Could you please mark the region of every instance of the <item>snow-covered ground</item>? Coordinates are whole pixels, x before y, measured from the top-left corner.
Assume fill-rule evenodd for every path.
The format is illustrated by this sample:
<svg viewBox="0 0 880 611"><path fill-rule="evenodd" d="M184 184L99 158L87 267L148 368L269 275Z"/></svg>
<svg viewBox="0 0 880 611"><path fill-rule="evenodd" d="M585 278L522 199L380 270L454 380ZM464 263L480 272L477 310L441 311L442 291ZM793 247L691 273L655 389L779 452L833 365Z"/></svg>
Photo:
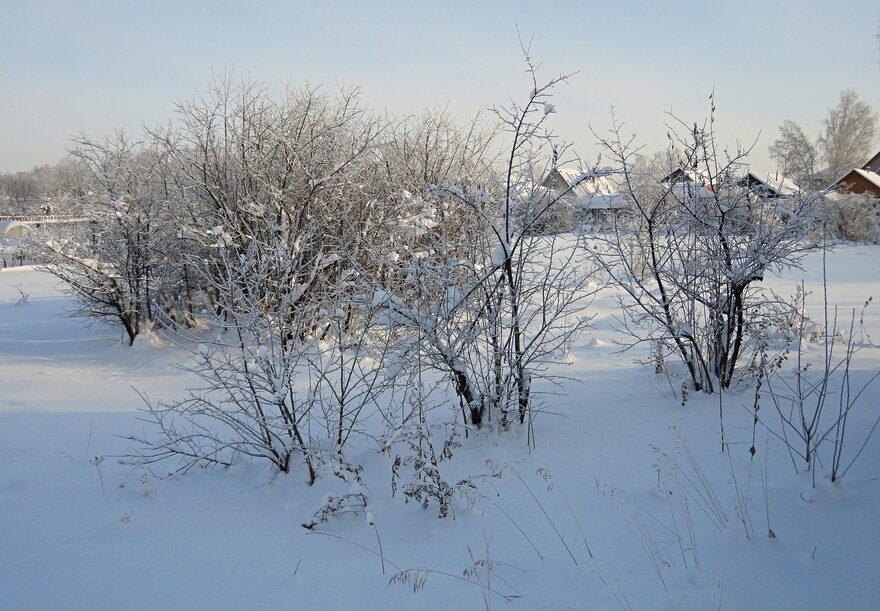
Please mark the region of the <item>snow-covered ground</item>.
<svg viewBox="0 0 880 611"><path fill-rule="evenodd" d="M170 342L138 341L132 349L121 344L119 330L66 317L71 304L48 274L26 267L0 271L0 609L70 609L479 608L485 605L483 588L456 578L476 560L491 558L470 578L515 597L509 602L494 594L488 602L497 609L877 609L880 599L880 435L873 439L841 484L830 484L827 464L812 487L811 474L795 473L786 448L759 428L756 458L750 461L752 392L745 390L724 396L725 432L731 444L730 455L720 452L719 399L692 394L685 407L666 378L632 361L643 354L616 352L610 296L597 299L595 327L575 346L569 374L576 379L536 423L536 449L529 454L523 434L479 432L468 437L449 465L448 479L489 471L485 460L509 464L502 477L480 485L487 498L459 504L448 520L390 495L390 460L366 443L352 448L348 461L363 464L371 511L388 562L381 568L376 532L363 515L336 517L313 534L302 527L329 493L346 492L343 482L328 476L309 488L301 471L277 477L263 465L246 463L164 481L124 465L116 459L130 448L124 437L140 431L138 390L154 399L181 397L191 379L175 366L187 356ZM880 247L842 247L828 257L829 298L846 318L880 287ZM864 396L849 422L847 456L853 454L880 413L879 383ZM798 278L806 279L813 309L821 305L821 258L812 254L805 270L770 283L790 295ZM880 350L863 339L854 378L858 382L880 367ZM424 588L414 593L410 584L388 583L397 569L426 569ZM867 308L865 327L880 341L880 305ZM736 498L748 487L747 511L738 510ZM745 513L752 525L750 538L739 518ZM761 474L767 464L767 504Z"/></svg>

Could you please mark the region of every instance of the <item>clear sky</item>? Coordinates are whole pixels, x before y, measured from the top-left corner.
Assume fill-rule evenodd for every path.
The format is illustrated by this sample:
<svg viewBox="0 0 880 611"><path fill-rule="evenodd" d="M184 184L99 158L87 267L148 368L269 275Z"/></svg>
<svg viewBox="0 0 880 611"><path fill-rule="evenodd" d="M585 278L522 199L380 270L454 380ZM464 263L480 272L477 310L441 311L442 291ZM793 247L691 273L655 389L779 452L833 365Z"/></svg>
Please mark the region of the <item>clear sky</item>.
<svg viewBox="0 0 880 611"><path fill-rule="evenodd" d="M757 169L770 170L767 149L783 119L797 120L811 136L818 134L821 119L843 88L852 88L880 111L880 52L877 37L880 9L878 0L800 1L588 1L577 2L531 1L283 2L261 1L77 1L0 0L0 171L20 170L61 159L71 136L82 131L94 135L164 122L172 113L174 100L191 97L216 72L229 68L275 85L305 82L362 86L367 104L401 114L415 112L428 105L447 105L461 116L529 93L515 30L534 37L533 52L543 63L545 76L579 71L569 84L558 88L554 128L586 158L598 152L589 128L607 129L610 107L652 151L665 145L664 111L672 110L690 122L706 116L709 94L714 86L721 136L731 142L759 140L752 162Z"/></svg>

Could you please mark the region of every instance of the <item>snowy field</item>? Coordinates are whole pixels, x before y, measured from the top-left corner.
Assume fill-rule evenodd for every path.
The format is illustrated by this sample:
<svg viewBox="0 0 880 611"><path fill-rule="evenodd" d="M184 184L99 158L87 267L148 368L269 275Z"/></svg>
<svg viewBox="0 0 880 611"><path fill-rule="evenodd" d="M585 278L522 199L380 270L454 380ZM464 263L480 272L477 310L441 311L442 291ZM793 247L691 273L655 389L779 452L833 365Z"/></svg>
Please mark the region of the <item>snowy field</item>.
<svg viewBox="0 0 880 611"><path fill-rule="evenodd" d="M817 475L815 489L809 473L796 473L785 447L759 427L756 458L750 461L753 392L746 389L725 394L723 406L730 454L721 453L718 397L691 395L686 407L667 378L633 361L643 353L616 353L611 295L603 294L592 306L598 318L574 349L568 374L577 379L536 422L536 449L528 454L522 433L472 433L449 464L449 476L488 472L487 460L511 464L502 478L486 480L473 503L460 502L447 520L390 494L390 460L365 441L350 448L349 462L363 465L375 530L362 514L339 517L319 526L324 535L302 528L328 493L347 491L338 479L326 476L309 488L302 470L276 477L264 465L246 464L164 480L118 462L130 447L124 436L140 432L138 390L155 400L181 397L192 380L176 366L187 354L168 340L138 341L133 348L124 347L117 329L65 317L71 304L48 274L26 267L0 271L0 609L427 609L432 608L567 609L877 609L880 598L880 433L872 439L842 483L830 483L827 464ZM846 319L880 288L880 247L842 247L828 256L829 299ZM873 385L849 420L845 458L853 455L880 413L880 384ZM811 254L804 270L770 283L787 296L804 277L814 314L821 305L821 258ZM853 376L857 384L880 367L880 350L862 336ZM399 570L422 568L425 582L417 593L410 583L388 583ZM880 344L880 304L867 308L865 327ZM386 560L378 558L377 530Z"/></svg>

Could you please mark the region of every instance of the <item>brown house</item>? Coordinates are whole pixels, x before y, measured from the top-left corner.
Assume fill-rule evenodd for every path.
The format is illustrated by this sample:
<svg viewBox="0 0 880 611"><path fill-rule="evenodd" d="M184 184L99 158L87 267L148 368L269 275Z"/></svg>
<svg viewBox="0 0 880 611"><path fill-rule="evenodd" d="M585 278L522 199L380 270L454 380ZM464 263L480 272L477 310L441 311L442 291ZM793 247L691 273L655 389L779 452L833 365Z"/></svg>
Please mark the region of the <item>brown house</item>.
<svg viewBox="0 0 880 611"><path fill-rule="evenodd" d="M880 176L876 173L857 168L852 170L830 187L831 190L841 193L868 194L880 198Z"/></svg>
<svg viewBox="0 0 880 611"><path fill-rule="evenodd" d="M831 185L828 189L841 193L867 194L880 198L880 163L880 151L861 168L855 168Z"/></svg>

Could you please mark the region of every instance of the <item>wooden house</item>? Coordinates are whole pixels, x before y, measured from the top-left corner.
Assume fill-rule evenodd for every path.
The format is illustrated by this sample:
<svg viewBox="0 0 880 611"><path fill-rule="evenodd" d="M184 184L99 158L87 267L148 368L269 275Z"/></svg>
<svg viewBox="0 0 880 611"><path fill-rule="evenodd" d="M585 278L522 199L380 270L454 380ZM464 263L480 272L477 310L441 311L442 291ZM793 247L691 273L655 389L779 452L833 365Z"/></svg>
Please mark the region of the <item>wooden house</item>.
<svg viewBox="0 0 880 611"><path fill-rule="evenodd" d="M840 193L865 194L880 198L880 151L860 168L855 168L851 170L832 184L828 190Z"/></svg>
<svg viewBox="0 0 880 611"><path fill-rule="evenodd" d="M874 172L864 170L856 167L832 185L829 189L841 193L867 194L880 198L880 175Z"/></svg>
<svg viewBox="0 0 880 611"><path fill-rule="evenodd" d="M601 225L609 222L626 208L625 198L616 192L615 185L608 179L611 169L605 169L594 172L584 172L568 167L559 167L549 172L540 183L541 187L558 196L571 210L571 225L576 228L585 224L594 225Z"/></svg>
<svg viewBox="0 0 880 611"><path fill-rule="evenodd" d="M750 171L742 179L741 184L747 188L758 197L768 199L772 199L796 196L800 191L799 186L792 180L778 175L770 176L762 176Z"/></svg>

